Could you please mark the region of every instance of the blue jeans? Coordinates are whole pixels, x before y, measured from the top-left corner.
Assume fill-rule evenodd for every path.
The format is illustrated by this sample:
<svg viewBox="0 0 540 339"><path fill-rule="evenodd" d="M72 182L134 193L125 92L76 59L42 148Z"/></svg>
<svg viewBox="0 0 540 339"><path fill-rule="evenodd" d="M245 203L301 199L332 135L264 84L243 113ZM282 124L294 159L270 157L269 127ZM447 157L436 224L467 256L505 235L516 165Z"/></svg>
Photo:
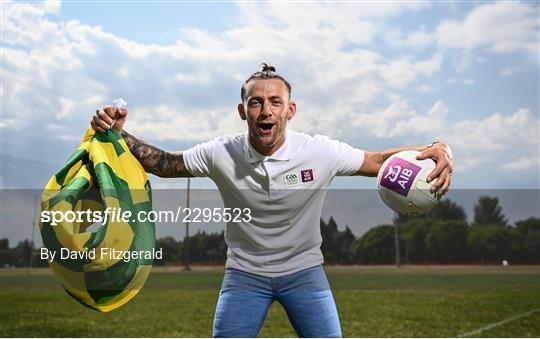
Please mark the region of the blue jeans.
<svg viewBox="0 0 540 339"><path fill-rule="evenodd" d="M215 314L213 333L213 337L256 337L264 322L268 310L275 299L282 304L294 329L299 337L341 337L341 330L336 307L323 267L321 265L283 276L270 278L234 269L228 268L225 273Z"/></svg>

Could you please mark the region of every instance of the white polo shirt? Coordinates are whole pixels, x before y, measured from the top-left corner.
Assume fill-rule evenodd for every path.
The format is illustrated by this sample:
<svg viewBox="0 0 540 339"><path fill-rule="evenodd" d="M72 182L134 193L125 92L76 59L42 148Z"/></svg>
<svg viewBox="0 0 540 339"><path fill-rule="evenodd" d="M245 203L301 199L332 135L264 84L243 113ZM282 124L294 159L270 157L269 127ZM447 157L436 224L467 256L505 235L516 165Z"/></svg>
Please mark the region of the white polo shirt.
<svg viewBox="0 0 540 339"><path fill-rule="evenodd" d="M225 240L228 246L226 266L260 275L272 277L293 273L323 263L323 257L320 248L321 243L320 220L326 191L334 176L343 176L355 174L363 164L364 152L339 141L321 135L311 136L287 129L285 143L272 156L265 156L258 153L250 144L246 133L230 136L224 136L196 146L184 152L184 160L187 170L194 176L211 178L218 187L225 207L242 209L249 208L250 217L239 218L226 223Z"/></svg>

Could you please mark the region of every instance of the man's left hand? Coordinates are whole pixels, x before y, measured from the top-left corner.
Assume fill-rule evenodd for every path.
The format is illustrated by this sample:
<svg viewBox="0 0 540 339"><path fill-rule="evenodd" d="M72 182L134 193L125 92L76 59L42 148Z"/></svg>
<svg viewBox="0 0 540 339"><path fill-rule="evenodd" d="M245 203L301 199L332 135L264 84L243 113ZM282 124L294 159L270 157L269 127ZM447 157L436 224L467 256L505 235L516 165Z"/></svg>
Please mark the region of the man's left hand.
<svg viewBox="0 0 540 339"><path fill-rule="evenodd" d="M444 143L436 143L421 152L416 158L419 160L430 158L436 162L436 166L432 172L428 176L427 181L431 182L436 179L431 188L432 192L438 191L442 195L448 192L451 181L453 169L453 156L450 147Z"/></svg>

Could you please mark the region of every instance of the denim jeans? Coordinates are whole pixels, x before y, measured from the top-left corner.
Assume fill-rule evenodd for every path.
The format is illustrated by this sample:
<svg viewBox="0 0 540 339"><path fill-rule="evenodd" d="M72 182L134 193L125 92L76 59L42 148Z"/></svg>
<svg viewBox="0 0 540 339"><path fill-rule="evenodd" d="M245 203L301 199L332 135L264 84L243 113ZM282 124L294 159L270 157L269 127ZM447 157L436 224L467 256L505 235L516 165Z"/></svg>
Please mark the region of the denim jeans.
<svg viewBox="0 0 540 339"><path fill-rule="evenodd" d="M275 299L283 306L294 329L299 337L341 337L341 330L336 307L323 267L320 265L291 274L273 278L257 275L234 269L228 268L225 273L216 309L213 332L214 337L256 337L264 322L268 310Z"/></svg>

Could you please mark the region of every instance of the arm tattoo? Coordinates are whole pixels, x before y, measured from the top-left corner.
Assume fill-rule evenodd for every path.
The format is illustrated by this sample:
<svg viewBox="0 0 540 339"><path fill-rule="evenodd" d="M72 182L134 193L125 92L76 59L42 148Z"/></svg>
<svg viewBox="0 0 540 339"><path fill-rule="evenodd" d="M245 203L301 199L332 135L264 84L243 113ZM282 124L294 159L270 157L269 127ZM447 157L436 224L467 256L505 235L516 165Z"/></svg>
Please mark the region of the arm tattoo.
<svg viewBox="0 0 540 339"><path fill-rule="evenodd" d="M121 133L127 145L131 152L138 160L146 171L160 177L193 177L187 170L184 163L182 152L172 153L162 150L152 145L146 143L140 140L123 130Z"/></svg>

